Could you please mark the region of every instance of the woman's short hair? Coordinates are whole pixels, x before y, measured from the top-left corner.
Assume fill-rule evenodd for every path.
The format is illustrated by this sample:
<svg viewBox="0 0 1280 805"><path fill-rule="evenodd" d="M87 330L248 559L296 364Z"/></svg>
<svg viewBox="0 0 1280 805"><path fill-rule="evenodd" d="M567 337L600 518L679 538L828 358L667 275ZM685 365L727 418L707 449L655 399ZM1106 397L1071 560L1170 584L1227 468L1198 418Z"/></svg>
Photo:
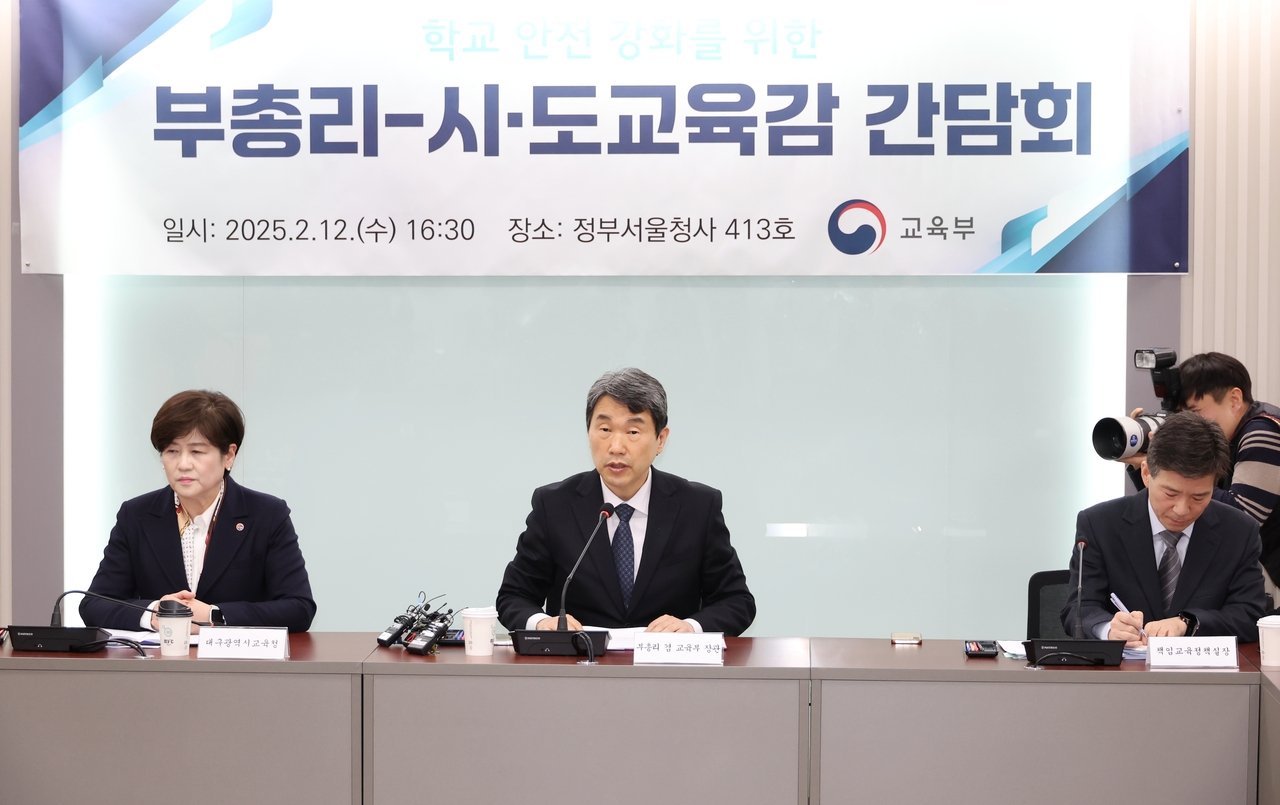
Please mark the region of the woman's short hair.
<svg viewBox="0 0 1280 805"><path fill-rule="evenodd" d="M150 440L157 451L162 452L175 440L197 431L225 455L232 445L242 446L245 431L243 415L240 408L226 395L216 391L204 390L187 390L174 395L163 404L153 420Z"/></svg>

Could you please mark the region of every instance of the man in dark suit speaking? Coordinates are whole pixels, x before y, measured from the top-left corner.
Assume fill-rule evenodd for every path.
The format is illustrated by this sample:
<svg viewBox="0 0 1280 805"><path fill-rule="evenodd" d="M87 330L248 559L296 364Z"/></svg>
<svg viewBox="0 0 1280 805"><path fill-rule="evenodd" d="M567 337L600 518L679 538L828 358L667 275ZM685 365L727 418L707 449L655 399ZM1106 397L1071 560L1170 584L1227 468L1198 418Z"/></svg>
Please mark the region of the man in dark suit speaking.
<svg viewBox="0 0 1280 805"><path fill-rule="evenodd" d="M1244 643L1258 640L1257 621L1264 613L1264 588L1259 562L1261 543L1257 521L1240 511L1211 499L1217 479L1229 471L1229 447L1220 426L1195 413L1172 413L1154 435L1141 470L1146 489L1138 494L1102 503L1079 513L1076 540L1085 542L1082 569L1078 551L1071 560L1070 595L1061 615L1068 634L1075 624L1077 579L1083 574L1080 604L1085 637L1126 641L1128 646L1144 645L1147 636L1235 635ZM1118 612L1109 599L1113 592L1131 612Z"/></svg>
<svg viewBox="0 0 1280 805"><path fill-rule="evenodd" d="M589 444L596 469L535 490L524 533L519 538L515 557L508 565L496 600L501 620L508 629L556 629L557 619L545 613L558 610L562 586L597 522L603 503L615 505L615 515L607 520L608 535L598 533L567 591L568 628L591 626L611 628L644 626L650 631L680 632L703 631L740 635L754 620L755 605L723 517L720 491L659 471L651 466L668 439L666 393L659 381L638 369L630 368L605 374L590 388L586 410Z"/></svg>

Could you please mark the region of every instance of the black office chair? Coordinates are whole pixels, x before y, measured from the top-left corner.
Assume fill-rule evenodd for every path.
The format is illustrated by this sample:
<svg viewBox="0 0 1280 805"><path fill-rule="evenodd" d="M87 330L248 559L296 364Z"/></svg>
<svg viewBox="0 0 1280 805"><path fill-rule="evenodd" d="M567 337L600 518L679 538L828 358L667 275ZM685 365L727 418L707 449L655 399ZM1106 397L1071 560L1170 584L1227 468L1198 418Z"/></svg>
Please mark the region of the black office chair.
<svg viewBox="0 0 1280 805"><path fill-rule="evenodd" d="M1030 577L1028 590L1027 639L1046 639L1065 638L1070 637L1062 626L1060 614L1067 601L1069 586L1069 570L1064 570L1039 571Z"/></svg>

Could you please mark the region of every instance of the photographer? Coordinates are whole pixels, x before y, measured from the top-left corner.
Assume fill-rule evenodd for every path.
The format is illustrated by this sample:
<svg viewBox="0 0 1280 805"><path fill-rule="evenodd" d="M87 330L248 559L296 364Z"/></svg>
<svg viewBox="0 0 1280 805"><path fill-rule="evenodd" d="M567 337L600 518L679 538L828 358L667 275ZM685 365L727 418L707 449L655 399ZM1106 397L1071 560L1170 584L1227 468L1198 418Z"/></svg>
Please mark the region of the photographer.
<svg viewBox="0 0 1280 805"><path fill-rule="evenodd" d="M1186 411L1170 414L1150 439L1150 450L1140 469L1147 487L1137 494L1104 502L1079 512L1075 539L1087 543L1088 550L1072 552L1068 598L1061 612L1062 625L1069 631L1078 619L1086 635L1102 640L1125 640L1130 647L1146 644L1149 637L1196 635L1234 635L1242 642L1255 642L1265 603L1263 577L1259 560L1261 545L1257 521L1225 503L1214 500L1215 484L1229 468L1229 444L1220 426L1206 418ZM1125 601L1133 610L1125 610L1108 597Z"/></svg>
<svg viewBox="0 0 1280 805"><path fill-rule="evenodd" d="M1218 424L1229 441L1231 467L1229 476L1220 480L1214 498L1243 511L1260 524L1262 545L1261 561L1267 595L1270 599L1267 611L1274 611L1280 599L1276 583L1280 578L1280 516L1276 512L1280 499L1280 408L1252 399L1250 374L1240 361L1222 353L1210 352L1191 356L1178 367L1181 380L1181 409L1197 413ZM1145 455L1123 459L1136 488L1143 489L1138 469Z"/></svg>

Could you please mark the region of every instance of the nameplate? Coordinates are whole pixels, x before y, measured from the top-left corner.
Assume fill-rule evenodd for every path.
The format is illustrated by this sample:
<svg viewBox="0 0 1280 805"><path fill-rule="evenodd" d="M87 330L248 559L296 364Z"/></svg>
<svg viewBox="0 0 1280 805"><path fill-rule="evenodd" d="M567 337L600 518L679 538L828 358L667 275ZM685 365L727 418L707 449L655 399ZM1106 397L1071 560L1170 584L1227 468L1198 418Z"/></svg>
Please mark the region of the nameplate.
<svg viewBox="0 0 1280 805"><path fill-rule="evenodd" d="M197 658L240 659L289 659L289 633L285 627L202 627L198 635Z"/></svg>
<svg viewBox="0 0 1280 805"><path fill-rule="evenodd" d="M686 664L723 665L723 651L724 645L722 633L645 633L636 634L636 638L633 660L634 664Z"/></svg>
<svg viewBox="0 0 1280 805"><path fill-rule="evenodd" d="M1236 636L1193 636L1189 637L1148 637L1147 664L1152 668L1239 668Z"/></svg>

